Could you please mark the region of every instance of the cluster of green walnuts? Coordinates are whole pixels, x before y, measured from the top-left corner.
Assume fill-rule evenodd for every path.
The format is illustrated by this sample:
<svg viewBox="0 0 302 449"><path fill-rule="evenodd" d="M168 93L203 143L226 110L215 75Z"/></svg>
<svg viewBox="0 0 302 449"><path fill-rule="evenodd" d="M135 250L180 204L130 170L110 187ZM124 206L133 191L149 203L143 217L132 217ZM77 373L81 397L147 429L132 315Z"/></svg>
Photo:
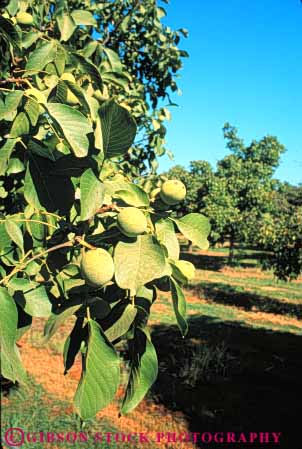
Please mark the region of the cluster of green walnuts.
<svg viewBox="0 0 302 449"><path fill-rule="evenodd" d="M111 281L114 275L114 262L112 257L109 252L102 248L91 249L83 253L81 261L81 273L87 284L95 288L100 288L107 284ZM127 237L134 238L148 231L148 223L145 215L141 209L131 206L122 208L117 215L117 225L122 234ZM166 180L160 188L154 189L151 193L151 197L154 203L162 209L175 205L184 200L186 193L186 187L180 180ZM192 280L195 275L195 269L194 265L187 261L180 260L176 262L177 267L187 280Z"/></svg>

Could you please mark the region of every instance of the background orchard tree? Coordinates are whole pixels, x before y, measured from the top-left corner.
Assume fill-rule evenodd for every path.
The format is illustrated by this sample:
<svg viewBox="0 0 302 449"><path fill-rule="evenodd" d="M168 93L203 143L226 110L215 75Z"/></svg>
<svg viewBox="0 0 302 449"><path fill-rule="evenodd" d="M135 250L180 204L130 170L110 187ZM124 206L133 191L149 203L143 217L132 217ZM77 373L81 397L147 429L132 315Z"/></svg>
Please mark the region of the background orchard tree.
<svg viewBox="0 0 302 449"><path fill-rule="evenodd" d="M297 186L292 185L286 182L284 182L280 187L288 203L293 206L302 206L302 185L300 184Z"/></svg>
<svg viewBox="0 0 302 449"><path fill-rule="evenodd" d="M75 408L82 419L91 418L113 399L120 382L118 347L121 340L129 344L129 380L122 406L122 413L130 412L139 402L157 377L157 358L148 329L148 318L159 288L170 292L175 318L183 336L187 334L186 305L182 287L194 276L194 267L188 262L179 260L179 245L175 233L176 229L200 248L206 248L210 229L208 219L194 212L178 218L170 216L171 206L184 199L187 190L181 182L165 181L155 197L142 188L140 179L133 180L130 175L144 170L146 160L151 163L162 151L164 129L161 122L168 116L167 109L157 108L157 98L166 98L168 88L177 89L172 75L179 69L181 52L176 48L180 35L160 23L165 11L153 1L122 1L97 3L88 1L30 2L12 0L0 9L0 43L3 55L1 60L0 113L1 138L0 145L0 317L1 373L5 378L22 383L27 381L16 342L31 325L32 317L48 317L44 332L46 342L66 319L73 317L74 326L64 345L64 361L65 373L71 368L78 353L82 356L82 375L74 399ZM146 144L135 142L136 135L145 140Z"/></svg>
<svg viewBox="0 0 302 449"><path fill-rule="evenodd" d="M224 136L231 153L218 162L215 172L207 161L196 161L191 163L188 171L182 167L177 166L168 171L165 175L169 177L181 179L187 187L188 193L186 201L175 208L180 212L203 212L211 221L211 232L210 239L212 243L228 240L230 241L230 262L232 262L235 240L245 243L257 244L260 230L259 224L263 215L274 211L280 188L280 183L273 179L274 170L278 167L281 154L285 151L284 146L280 144L276 137L266 136L258 141L254 140L249 146L245 146L243 140L239 138L236 128L227 123L223 128Z"/></svg>
<svg viewBox="0 0 302 449"><path fill-rule="evenodd" d="M210 182L208 194L205 199L205 212L210 217L215 217L213 221L213 232L217 232L222 236L229 235L230 243L230 261L232 261L234 245L236 238L242 242L256 242L258 230L258 223L262 215L272 210L274 206L274 192L276 182L273 178L274 171L278 167L281 155L286 149L282 146L274 136L266 136L258 141L253 140L249 146L245 146L243 140L239 138L236 128L226 123L223 130L226 141L231 154L218 162L215 176Z"/></svg>
<svg viewBox="0 0 302 449"><path fill-rule="evenodd" d="M279 279L290 280L297 278L302 272L302 210L300 202L301 190L299 186L291 186L286 183L282 183L279 190L276 194L274 202L274 208L270 212L263 215L259 225L258 243L259 247L269 252L270 257L263 261L263 268L272 269Z"/></svg>

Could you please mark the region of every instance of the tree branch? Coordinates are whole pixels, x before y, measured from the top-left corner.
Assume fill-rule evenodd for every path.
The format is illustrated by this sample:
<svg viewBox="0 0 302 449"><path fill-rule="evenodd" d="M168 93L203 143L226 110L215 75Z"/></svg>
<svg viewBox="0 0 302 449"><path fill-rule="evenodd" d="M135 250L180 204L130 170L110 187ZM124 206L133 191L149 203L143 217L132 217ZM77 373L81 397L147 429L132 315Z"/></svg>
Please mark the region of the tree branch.
<svg viewBox="0 0 302 449"><path fill-rule="evenodd" d="M9 280L17 273L23 270L28 264L37 259L38 259L44 255L62 248L66 247L70 247L74 245L74 242L70 241L68 241L54 246L46 250L27 260L26 262L20 263L20 266L16 266L11 272L0 281L0 285L2 284L6 285Z"/></svg>
<svg viewBox="0 0 302 449"><path fill-rule="evenodd" d="M4 80L0 80L0 85L4 85L13 83L18 85L19 84L28 84L28 81L32 79L30 78L25 79L20 77L16 78L14 77L10 77Z"/></svg>

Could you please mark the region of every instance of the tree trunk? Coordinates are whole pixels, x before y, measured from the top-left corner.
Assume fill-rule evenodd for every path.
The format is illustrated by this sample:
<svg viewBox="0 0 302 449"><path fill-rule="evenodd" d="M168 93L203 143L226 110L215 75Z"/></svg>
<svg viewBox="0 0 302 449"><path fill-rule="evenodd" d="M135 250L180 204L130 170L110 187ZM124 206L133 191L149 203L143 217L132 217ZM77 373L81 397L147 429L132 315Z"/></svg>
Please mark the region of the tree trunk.
<svg viewBox="0 0 302 449"><path fill-rule="evenodd" d="M233 231L231 231L230 238L229 256L228 259L228 265L233 265L234 261L234 254L235 236Z"/></svg>

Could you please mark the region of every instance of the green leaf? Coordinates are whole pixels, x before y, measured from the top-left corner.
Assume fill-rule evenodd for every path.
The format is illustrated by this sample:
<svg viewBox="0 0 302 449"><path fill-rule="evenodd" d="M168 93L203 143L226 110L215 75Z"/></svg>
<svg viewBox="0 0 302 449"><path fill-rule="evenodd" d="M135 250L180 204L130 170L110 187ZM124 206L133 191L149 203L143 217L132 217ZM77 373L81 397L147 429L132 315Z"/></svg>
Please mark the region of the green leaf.
<svg viewBox="0 0 302 449"><path fill-rule="evenodd" d="M129 87L129 78L122 73L114 72L104 72L106 73L102 73L102 77L103 81L107 81L125 90Z"/></svg>
<svg viewBox="0 0 302 449"><path fill-rule="evenodd" d="M46 42L45 41L37 48L31 53L29 58L25 67L26 71L35 71L33 72L41 71L46 65L54 60L56 56L57 46L55 40L51 39L53 40Z"/></svg>
<svg viewBox="0 0 302 449"><path fill-rule="evenodd" d="M25 134L26 136L29 132L30 126L29 121L25 113L24 112L20 112L16 117L12 125L9 136L11 138L16 138L21 136Z"/></svg>
<svg viewBox="0 0 302 449"><path fill-rule="evenodd" d="M40 157L33 154L29 154L29 158L27 172L25 176L25 181L24 194L26 199L34 209L44 209L44 208L50 212L55 212L57 211L62 215L69 213L70 209L74 203L75 193L75 189L70 178L66 176L57 176L52 171L56 169L56 164L45 158Z"/></svg>
<svg viewBox="0 0 302 449"><path fill-rule="evenodd" d="M60 326L70 317L75 314L75 313L81 306L82 305L77 305L75 306L69 307L62 311L63 312L59 311L59 313L50 315L45 325L44 329L44 333L45 341L48 341L55 333Z"/></svg>
<svg viewBox="0 0 302 449"><path fill-rule="evenodd" d="M3 223L0 223L0 250L1 252L5 250L7 248L11 246L11 240L6 230L5 223L1 222Z"/></svg>
<svg viewBox="0 0 302 449"><path fill-rule="evenodd" d="M113 347L104 336L99 325L94 321L90 320L88 323L89 329L88 347L86 355L81 379L74 398L74 404L77 411L81 418L85 420L92 418L102 409L112 401L118 388L120 376L119 361L117 354Z"/></svg>
<svg viewBox="0 0 302 449"><path fill-rule="evenodd" d="M25 372L22 366L18 349L15 343L17 338L17 330L18 316L16 304L5 288L0 287L0 336L1 358L1 372L2 376L15 382L24 382L26 377Z"/></svg>
<svg viewBox="0 0 302 449"><path fill-rule="evenodd" d="M137 313L137 309L131 304L125 304L122 315L118 318L116 322L105 331L105 334L109 341L112 342L119 338L127 333L132 323L133 323Z"/></svg>
<svg viewBox="0 0 302 449"><path fill-rule="evenodd" d="M10 92L7 95L5 99L5 105L0 115L0 119L4 119L8 121L12 121L16 115L17 109L25 91L17 90L16 91Z"/></svg>
<svg viewBox="0 0 302 449"><path fill-rule="evenodd" d="M111 100L106 102L100 107L99 112L101 120L102 133L103 137L103 150L106 157L109 158L122 155L132 146L136 133L136 124L130 113L124 108L115 103L115 102Z"/></svg>
<svg viewBox="0 0 302 449"><path fill-rule="evenodd" d="M76 25L82 25L93 26L97 26L97 22L91 12L84 10L76 10L72 11L71 15Z"/></svg>
<svg viewBox="0 0 302 449"><path fill-rule="evenodd" d="M86 117L82 113L71 107L60 103L48 103L47 108L50 115L59 125L66 139L77 157L85 157L88 153L89 143L87 135L93 131L90 123Z"/></svg>
<svg viewBox="0 0 302 449"><path fill-rule="evenodd" d="M137 294L137 298L142 298L146 299L151 305L154 299L154 291L151 287L151 289L144 286L142 286L142 287L138 289Z"/></svg>
<svg viewBox="0 0 302 449"><path fill-rule="evenodd" d="M76 356L80 350L82 342L85 341L88 333L87 330L87 325L83 327L84 318L80 317L76 321L72 330L70 334L67 338L64 345L63 354L64 366L65 370L63 371L65 375L72 366L73 366Z"/></svg>
<svg viewBox="0 0 302 449"><path fill-rule="evenodd" d="M120 190L115 191L115 192L113 196L120 199L127 204L130 205L137 207L148 207L150 203L149 202L149 198L147 194L143 189L138 186L134 184L126 183L124 183L124 187Z"/></svg>
<svg viewBox="0 0 302 449"><path fill-rule="evenodd" d="M65 41L65 42L69 40L73 33L76 28L76 25L72 17L68 14L64 14L56 17L57 22L61 35L61 41Z"/></svg>
<svg viewBox="0 0 302 449"><path fill-rule="evenodd" d="M88 60L81 55L76 53L73 53L74 64L79 66L83 72L84 73L90 76L92 81L100 88L102 88L102 80L98 67L96 66Z"/></svg>
<svg viewBox="0 0 302 449"><path fill-rule="evenodd" d="M18 325L16 335L16 341L18 341L31 327L32 321L32 317L27 314L17 305L18 317Z"/></svg>
<svg viewBox="0 0 302 449"><path fill-rule="evenodd" d="M14 149L17 139L7 139L4 144L0 149L0 176L2 176L6 173L7 165L8 167L8 162Z"/></svg>
<svg viewBox="0 0 302 449"><path fill-rule="evenodd" d="M99 297L95 297L93 298L88 298L93 302L89 305L90 315L92 319L103 319L107 317L110 313L111 312L111 308L108 302ZM85 309L85 317L87 312L86 311L86 306Z"/></svg>
<svg viewBox="0 0 302 449"><path fill-rule="evenodd" d="M156 379L158 372L158 364L156 352L149 336L145 330L138 328L135 331L134 339L130 341L129 347L131 368L129 379L125 396L121 410L122 414L126 414L135 408L143 398Z"/></svg>
<svg viewBox="0 0 302 449"><path fill-rule="evenodd" d="M26 227L33 240L37 245L35 246L43 246L45 242L45 240L47 236L47 229L46 225L41 224L34 221L30 221L26 223ZM45 215L41 214L34 213L31 217L30 219L33 220L45 222Z"/></svg>
<svg viewBox="0 0 302 449"><path fill-rule="evenodd" d="M69 154L64 156L57 160L51 173L56 177L80 177L84 173L85 169L94 167L93 161L89 157L85 158L76 158L73 154Z"/></svg>
<svg viewBox="0 0 302 449"><path fill-rule="evenodd" d="M104 186L94 174L92 169L88 169L82 174L80 181L80 192L81 214L81 220L83 221L87 220L93 216L98 209L102 206L104 197Z"/></svg>
<svg viewBox="0 0 302 449"><path fill-rule="evenodd" d="M39 103L31 98L27 98L24 108L27 113L28 116L32 126L36 126L40 113L40 108Z"/></svg>
<svg viewBox="0 0 302 449"><path fill-rule="evenodd" d="M181 288L180 287L176 281L172 278L170 278L170 285L173 304L173 307L177 322L179 329L184 337L187 333L188 329L188 325L186 319L186 300Z"/></svg>
<svg viewBox="0 0 302 449"><path fill-rule="evenodd" d="M40 273L41 268L41 264L35 261L35 260L28 263L28 264L24 270L25 273L29 276L35 276L39 273Z"/></svg>
<svg viewBox="0 0 302 449"><path fill-rule="evenodd" d="M7 175L12 175L20 173L25 170L24 164L17 158L11 158L9 161L7 169Z"/></svg>
<svg viewBox="0 0 302 449"><path fill-rule="evenodd" d="M123 67L121 63L120 59L117 53L109 48L103 47L103 49L106 54L108 58L109 63L113 72L121 73L123 71Z"/></svg>
<svg viewBox="0 0 302 449"><path fill-rule="evenodd" d="M56 154L54 150L53 152L53 148L50 148L43 144L42 142L35 139L36 140L29 140L27 144L28 150L38 156L43 157L52 161L56 161Z"/></svg>
<svg viewBox="0 0 302 449"><path fill-rule="evenodd" d="M46 290L44 286L33 281L26 279L15 279L10 281L9 287L14 290L14 298L16 302L25 312L31 316L36 317L47 317L51 314L52 306L47 294Z"/></svg>
<svg viewBox="0 0 302 449"><path fill-rule="evenodd" d="M24 185L24 196L29 205L33 207L34 209L38 210L43 208L39 200L38 194L34 183L30 172L29 166L28 166L26 171Z"/></svg>
<svg viewBox="0 0 302 449"><path fill-rule="evenodd" d="M60 45L59 45L57 49L57 53L54 62L58 75L60 76L63 74L65 67L67 54L65 48Z"/></svg>
<svg viewBox="0 0 302 449"><path fill-rule="evenodd" d="M19 49L18 48L20 44L20 37L16 28L12 21L7 19L1 15L0 18L0 36L9 44L13 47L17 49Z"/></svg>
<svg viewBox="0 0 302 449"><path fill-rule="evenodd" d="M41 37L41 33L37 32L37 30L34 31L25 33L22 34L22 39L21 44L22 48L28 49L29 48Z"/></svg>
<svg viewBox="0 0 302 449"><path fill-rule="evenodd" d="M24 246L23 235L21 230L18 224L12 220L6 220L5 223L5 228L9 236L14 243L21 249L22 253L24 253Z"/></svg>
<svg viewBox="0 0 302 449"><path fill-rule="evenodd" d="M163 244L167 250L168 254L168 257L174 260L178 260L179 258L180 249L178 240L176 236L173 223L169 220L165 219L159 219L155 224L156 233L157 237L161 244Z"/></svg>
<svg viewBox="0 0 302 449"><path fill-rule="evenodd" d="M207 238L210 232L210 227L209 220L204 216L198 213L192 213L185 216L180 219L173 219L177 226L180 232L189 240L195 245L202 249L208 249L209 245Z"/></svg>
<svg viewBox="0 0 302 449"><path fill-rule="evenodd" d="M165 256L162 248L151 235L140 235L135 242L119 242L116 247L114 252L115 270L115 276L116 282L120 288L126 289L130 289L131 295L135 295L138 288L151 281L157 278L160 278L165 267Z"/></svg>

